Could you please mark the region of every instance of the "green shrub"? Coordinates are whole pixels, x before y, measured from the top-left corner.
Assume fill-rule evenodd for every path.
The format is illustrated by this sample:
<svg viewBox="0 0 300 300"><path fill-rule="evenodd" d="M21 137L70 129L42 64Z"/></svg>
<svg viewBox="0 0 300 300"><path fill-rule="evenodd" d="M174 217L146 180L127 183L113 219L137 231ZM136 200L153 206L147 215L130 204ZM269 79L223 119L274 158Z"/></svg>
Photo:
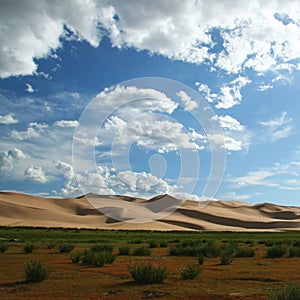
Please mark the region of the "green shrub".
<svg viewBox="0 0 300 300"><path fill-rule="evenodd" d="M221 251L220 255L221 261L219 262L223 265L230 265L232 263L233 259L233 255L232 255L225 251Z"/></svg>
<svg viewBox="0 0 300 300"><path fill-rule="evenodd" d="M24 252L27 254L32 253L36 248L35 244L31 243L29 244L25 244L23 248Z"/></svg>
<svg viewBox="0 0 300 300"><path fill-rule="evenodd" d="M113 263L116 257L117 256L111 253L112 252L104 251L100 251L84 250L82 256L81 255L81 260L82 264L87 265L95 266L100 267L105 266L103 265L108 264Z"/></svg>
<svg viewBox="0 0 300 300"><path fill-rule="evenodd" d="M169 254L173 256L193 256L195 257L199 255L204 253L204 251L203 247L199 246L189 246L183 247L180 243L179 245L169 248Z"/></svg>
<svg viewBox="0 0 300 300"><path fill-rule="evenodd" d="M7 251L8 248L6 244L2 242L0 244L0 252L3 253L6 251Z"/></svg>
<svg viewBox="0 0 300 300"><path fill-rule="evenodd" d="M160 245L161 248L167 248L168 246L167 242L161 242Z"/></svg>
<svg viewBox="0 0 300 300"><path fill-rule="evenodd" d="M136 239L129 242L131 244L141 244L143 241L140 239Z"/></svg>
<svg viewBox="0 0 300 300"><path fill-rule="evenodd" d="M73 252L70 257L73 264L74 263L79 263L82 255L82 253L78 252Z"/></svg>
<svg viewBox="0 0 300 300"><path fill-rule="evenodd" d="M113 251L113 246L108 244L94 244L96 245L92 245L90 249L95 252L99 252L104 251L112 253Z"/></svg>
<svg viewBox="0 0 300 300"><path fill-rule="evenodd" d="M286 247L279 245L275 245L273 246L268 248L267 251L267 258L278 258L282 257L286 254L287 250Z"/></svg>
<svg viewBox="0 0 300 300"><path fill-rule="evenodd" d="M135 248L134 251L134 255L139 256L150 256L151 254L151 252L149 248L142 246L141 247Z"/></svg>
<svg viewBox="0 0 300 300"><path fill-rule="evenodd" d="M292 257L300 257L300 247L291 247L289 250L289 256Z"/></svg>
<svg viewBox="0 0 300 300"><path fill-rule="evenodd" d="M119 255L130 255L130 248L125 246L120 246L119 249Z"/></svg>
<svg viewBox="0 0 300 300"><path fill-rule="evenodd" d="M294 247L300 247L300 241L294 241L293 244Z"/></svg>
<svg viewBox="0 0 300 300"><path fill-rule="evenodd" d="M166 279L167 275L167 271L166 267L162 266L157 266L152 263L142 263L140 264L131 264L128 266L128 270L135 282L139 284L150 284L161 283Z"/></svg>
<svg viewBox="0 0 300 300"><path fill-rule="evenodd" d="M205 244L203 250L206 257L212 257L210 258L216 257L218 256L220 252L220 248L214 243L216 242L210 241L209 242Z"/></svg>
<svg viewBox="0 0 300 300"><path fill-rule="evenodd" d="M74 245L72 244L67 243L59 245L58 249L60 253L69 253L74 249Z"/></svg>
<svg viewBox="0 0 300 300"><path fill-rule="evenodd" d="M152 248L157 248L159 244L157 243L159 242L154 241L150 241L149 243L149 247Z"/></svg>
<svg viewBox="0 0 300 300"><path fill-rule="evenodd" d="M278 290L271 291L269 298L271 300L299 300L300 298L300 285L296 283L289 283L287 286Z"/></svg>
<svg viewBox="0 0 300 300"><path fill-rule="evenodd" d="M199 254L197 257L197 258L199 265L202 265L204 262L204 258L202 254Z"/></svg>
<svg viewBox="0 0 300 300"><path fill-rule="evenodd" d="M187 265L187 266L180 269L180 275L183 280L192 279L193 279L199 276L200 272L200 270L199 266Z"/></svg>
<svg viewBox="0 0 300 300"><path fill-rule="evenodd" d="M44 281L47 277L49 273L49 272L42 262L38 260L34 260L36 261L29 261L25 263L25 273L26 281L31 283L40 282Z"/></svg>
<svg viewBox="0 0 300 300"><path fill-rule="evenodd" d="M48 248L46 249L54 249L56 245L54 244L56 243L50 242L49 242L46 247Z"/></svg>
<svg viewBox="0 0 300 300"><path fill-rule="evenodd" d="M254 249L246 247L238 247L236 252L235 257L254 257L255 255Z"/></svg>

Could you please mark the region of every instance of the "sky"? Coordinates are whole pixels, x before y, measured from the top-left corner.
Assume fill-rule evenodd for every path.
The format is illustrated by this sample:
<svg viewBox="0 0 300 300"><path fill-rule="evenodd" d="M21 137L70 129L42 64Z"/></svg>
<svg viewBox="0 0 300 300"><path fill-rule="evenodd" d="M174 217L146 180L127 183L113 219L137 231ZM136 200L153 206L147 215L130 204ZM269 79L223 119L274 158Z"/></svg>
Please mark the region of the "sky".
<svg viewBox="0 0 300 300"><path fill-rule="evenodd" d="M71 197L90 192L101 194L121 194L149 198L159 194L170 194L180 198L199 200L208 198L256 203L266 202L300 206L300 101L300 6L299 1L269 1L263 0L227 1L133 0L126 1L76 0L0 0L0 189L50 197Z"/></svg>

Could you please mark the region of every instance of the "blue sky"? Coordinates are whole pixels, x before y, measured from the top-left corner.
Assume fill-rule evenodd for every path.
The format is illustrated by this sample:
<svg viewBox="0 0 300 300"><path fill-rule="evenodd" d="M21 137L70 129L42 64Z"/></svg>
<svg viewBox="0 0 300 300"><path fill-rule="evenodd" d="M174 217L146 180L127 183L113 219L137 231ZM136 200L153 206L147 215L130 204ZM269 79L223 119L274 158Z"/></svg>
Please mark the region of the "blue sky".
<svg viewBox="0 0 300 300"><path fill-rule="evenodd" d="M238 200L252 203L269 202L287 205L300 205L300 121L299 117L300 47L300 4L296 1L286 1L284 5L278 1L94 1L10 1L0 1L0 131L0 189L49 196L76 196L88 191L104 194L123 194L147 197L165 193L184 198L199 199L205 196L226 200Z"/></svg>

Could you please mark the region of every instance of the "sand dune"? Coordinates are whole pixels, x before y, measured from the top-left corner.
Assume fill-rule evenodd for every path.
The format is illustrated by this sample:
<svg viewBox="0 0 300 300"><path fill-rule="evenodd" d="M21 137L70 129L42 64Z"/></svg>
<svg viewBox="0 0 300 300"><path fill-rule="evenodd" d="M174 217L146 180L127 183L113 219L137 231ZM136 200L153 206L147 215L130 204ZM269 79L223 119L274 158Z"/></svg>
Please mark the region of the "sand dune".
<svg viewBox="0 0 300 300"><path fill-rule="evenodd" d="M300 230L300 207L291 207L265 203L254 205L241 202L229 201L212 201L202 208L196 201L177 199L168 195L161 195L148 200L119 195L107 196L101 196L93 194L76 198L66 198L62 199L38 197L34 196L7 192L1 192L0 197L0 225L11 226L67 227L72 228L124 229L167 230L220 230L243 231L265 231Z"/></svg>

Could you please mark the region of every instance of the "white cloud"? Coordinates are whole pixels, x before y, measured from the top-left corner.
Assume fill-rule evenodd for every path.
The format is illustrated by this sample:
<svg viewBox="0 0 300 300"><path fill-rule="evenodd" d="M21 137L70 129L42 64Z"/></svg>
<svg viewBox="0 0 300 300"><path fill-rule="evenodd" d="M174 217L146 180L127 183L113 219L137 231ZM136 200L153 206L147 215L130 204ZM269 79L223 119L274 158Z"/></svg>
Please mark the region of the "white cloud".
<svg viewBox="0 0 300 300"><path fill-rule="evenodd" d="M246 77L239 76L230 82L229 83L225 83L220 87L219 92L213 92L207 85L196 82L196 86L197 86L200 93L204 95L205 99L209 102L216 102L218 103L214 106L219 109L228 109L240 103L242 99L241 89L245 86L251 83L251 80Z"/></svg>
<svg viewBox="0 0 300 300"><path fill-rule="evenodd" d="M34 166L32 165L26 169L24 173L25 177L30 180L33 181L45 184L48 180L42 168L43 167L38 166Z"/></svg>
<svg viewBox="0 0 300 300"><path fill-rule="evenodd" d="M104 131L101 132L103 136L114 137L114 144L127 145L136 142L138 146L148 149L156 150L161 153L172 151L175 151L181 148L199 150L203 149L203 146L196 142L196 137L198 140L201 136L196 136L193 131L185 132L184 126L180 123L174 122L170 120L157 119L153 117L148 116L147 119L143 118L134 120L128 123L118 117L112 117L107 120L104 126Z"/></svg>
<svg viewBox="0 0 300 300"><path fill-rule="evenodd" d="M83 2L78 0L72 1L67 0L62 2L42 0L34 1L14 1L4 1L1 5L0 18L1 22L0 45L0 77L4 78L9 76L28 75L34 74L37 69L37 65L34 59L42 58L51 55L51 51L56 49L61 46L60 38L65 36L64 24L79 40L86 40L94 47L98 46L101 36L97 21L98 15L96 2L87 0Z"/></svg>
<svg viewBox="0 0 300 300"><path fill-rule="evenodd" d="M96 48L103 37L107 35L113 46L119 48L130 47L163 55L169 58L198 64L205 63L224 70L229 73L239 74L241 71L249 69L261 74L274 69L297 69L300 50L299 22L300 8L297 1L287 1L284 6L280 1L270 1L258 0L249 2L225 1L186 1L174 0L171 6L169 1L162 1L156 2L135 0L129 1L105 1L87 0L83 2L78 0L55 1L39 0L40 1L20 2L10 1L2 5L0 15L1 25L0 55L1 77L33 74L38 69L34 59L55 55L54 50L61 46L61 39L85 40ZM212 29L220 31L220 41L212 41ZM66 33L65 26L70 33ZM214 47L217 42L219 47Z"/></svg>
<svg viewBox="0 0 300 300"><path fill-rule="evenodd" d="M227 115L223 116L215 117L219 120L220 124L220 126L224 129L226 129L232 131L244 131L245 127L244 126L240 124L240 122L231 116L230 115Z"/></svg>
<svg viewBox="0 0 300 300"><path fill-rule="evenodd" d="M59 120L54 123L55 126L66 128L70 128L77 127L79 123L77 120Z"/></svg>
<svg viewBox="0 0 300 300"><path fill-rule="evenodd" d="M16 118L15 120L12 114L8 114L4 116L0 116L0 124L8 125L13 124L17 124L18 122L18 121Z"/></svg>
<svg viewBox="0 0 300 300"><path fill-rule="evenodd" d="M31 86L33 85L31 85L27 83L26 82L26 87L25 91L27 91L28 93L32 93L36 90Z"/></svg>
<svg viewBox="0 0 300 300"><path fill-rule="evenodd" d="M41 134L48 126L47 124L41 123L31 122L29 125L29 126L26 131L19 131L13 130L11 134L11 137L18 140L26 140L32 138L36 138L40 136Z"/></svg>
<svg viewBox="0 0 300 300"><path fill-rule="evenodd" d="M187 111L191 111L197 108L198 106L196 101L192 100L190 96L189 96L183 91L179 91L176 95L180 98L182 102L184 107Z"/></svg>
<svg viewBox="0 0 300 300"><path fill-rule="evenodd" d="M261 121L260 124L266 128L267 128L267 136L269 136L273 142L287 137L294 133L294 129L292 125L289 124L293 121L292 120L291 118L287 118L287 111L283 111L280 117L272 119L268 121Z"/></svg>
<svg viewBox="0 0 300 300"><path fill-rule="evenodd" d="M12 171L16 162L22 159L25 159L26 157L26 156L23 152L23 151L17 148L13 148L13 149L6 151L4 151L0 152L0 170L3 171Z"/></svg>
<svg viewBox="0 0 300 300"><path fill-rule="evenodd" d="M125 104L126 104L126 113L134 116L138 113L145 112L165 112L170 114L177 108L178 104L172 100L163 93L154 89L138 88L134 86L125 87L121 86L116 86L113 90L107 89L97 95L94 99L100 104L101 108L107 106L110 108L118 108Z"/></svg>
<svg viewBox="0 0 300 300"><path fill-rule="evenodd" d="M250 194L238 194L235 192L230 192L221 196L222 199L227 200L241 201L249 199L251 199L260 195L261 195L260 193Z"/></svg>

